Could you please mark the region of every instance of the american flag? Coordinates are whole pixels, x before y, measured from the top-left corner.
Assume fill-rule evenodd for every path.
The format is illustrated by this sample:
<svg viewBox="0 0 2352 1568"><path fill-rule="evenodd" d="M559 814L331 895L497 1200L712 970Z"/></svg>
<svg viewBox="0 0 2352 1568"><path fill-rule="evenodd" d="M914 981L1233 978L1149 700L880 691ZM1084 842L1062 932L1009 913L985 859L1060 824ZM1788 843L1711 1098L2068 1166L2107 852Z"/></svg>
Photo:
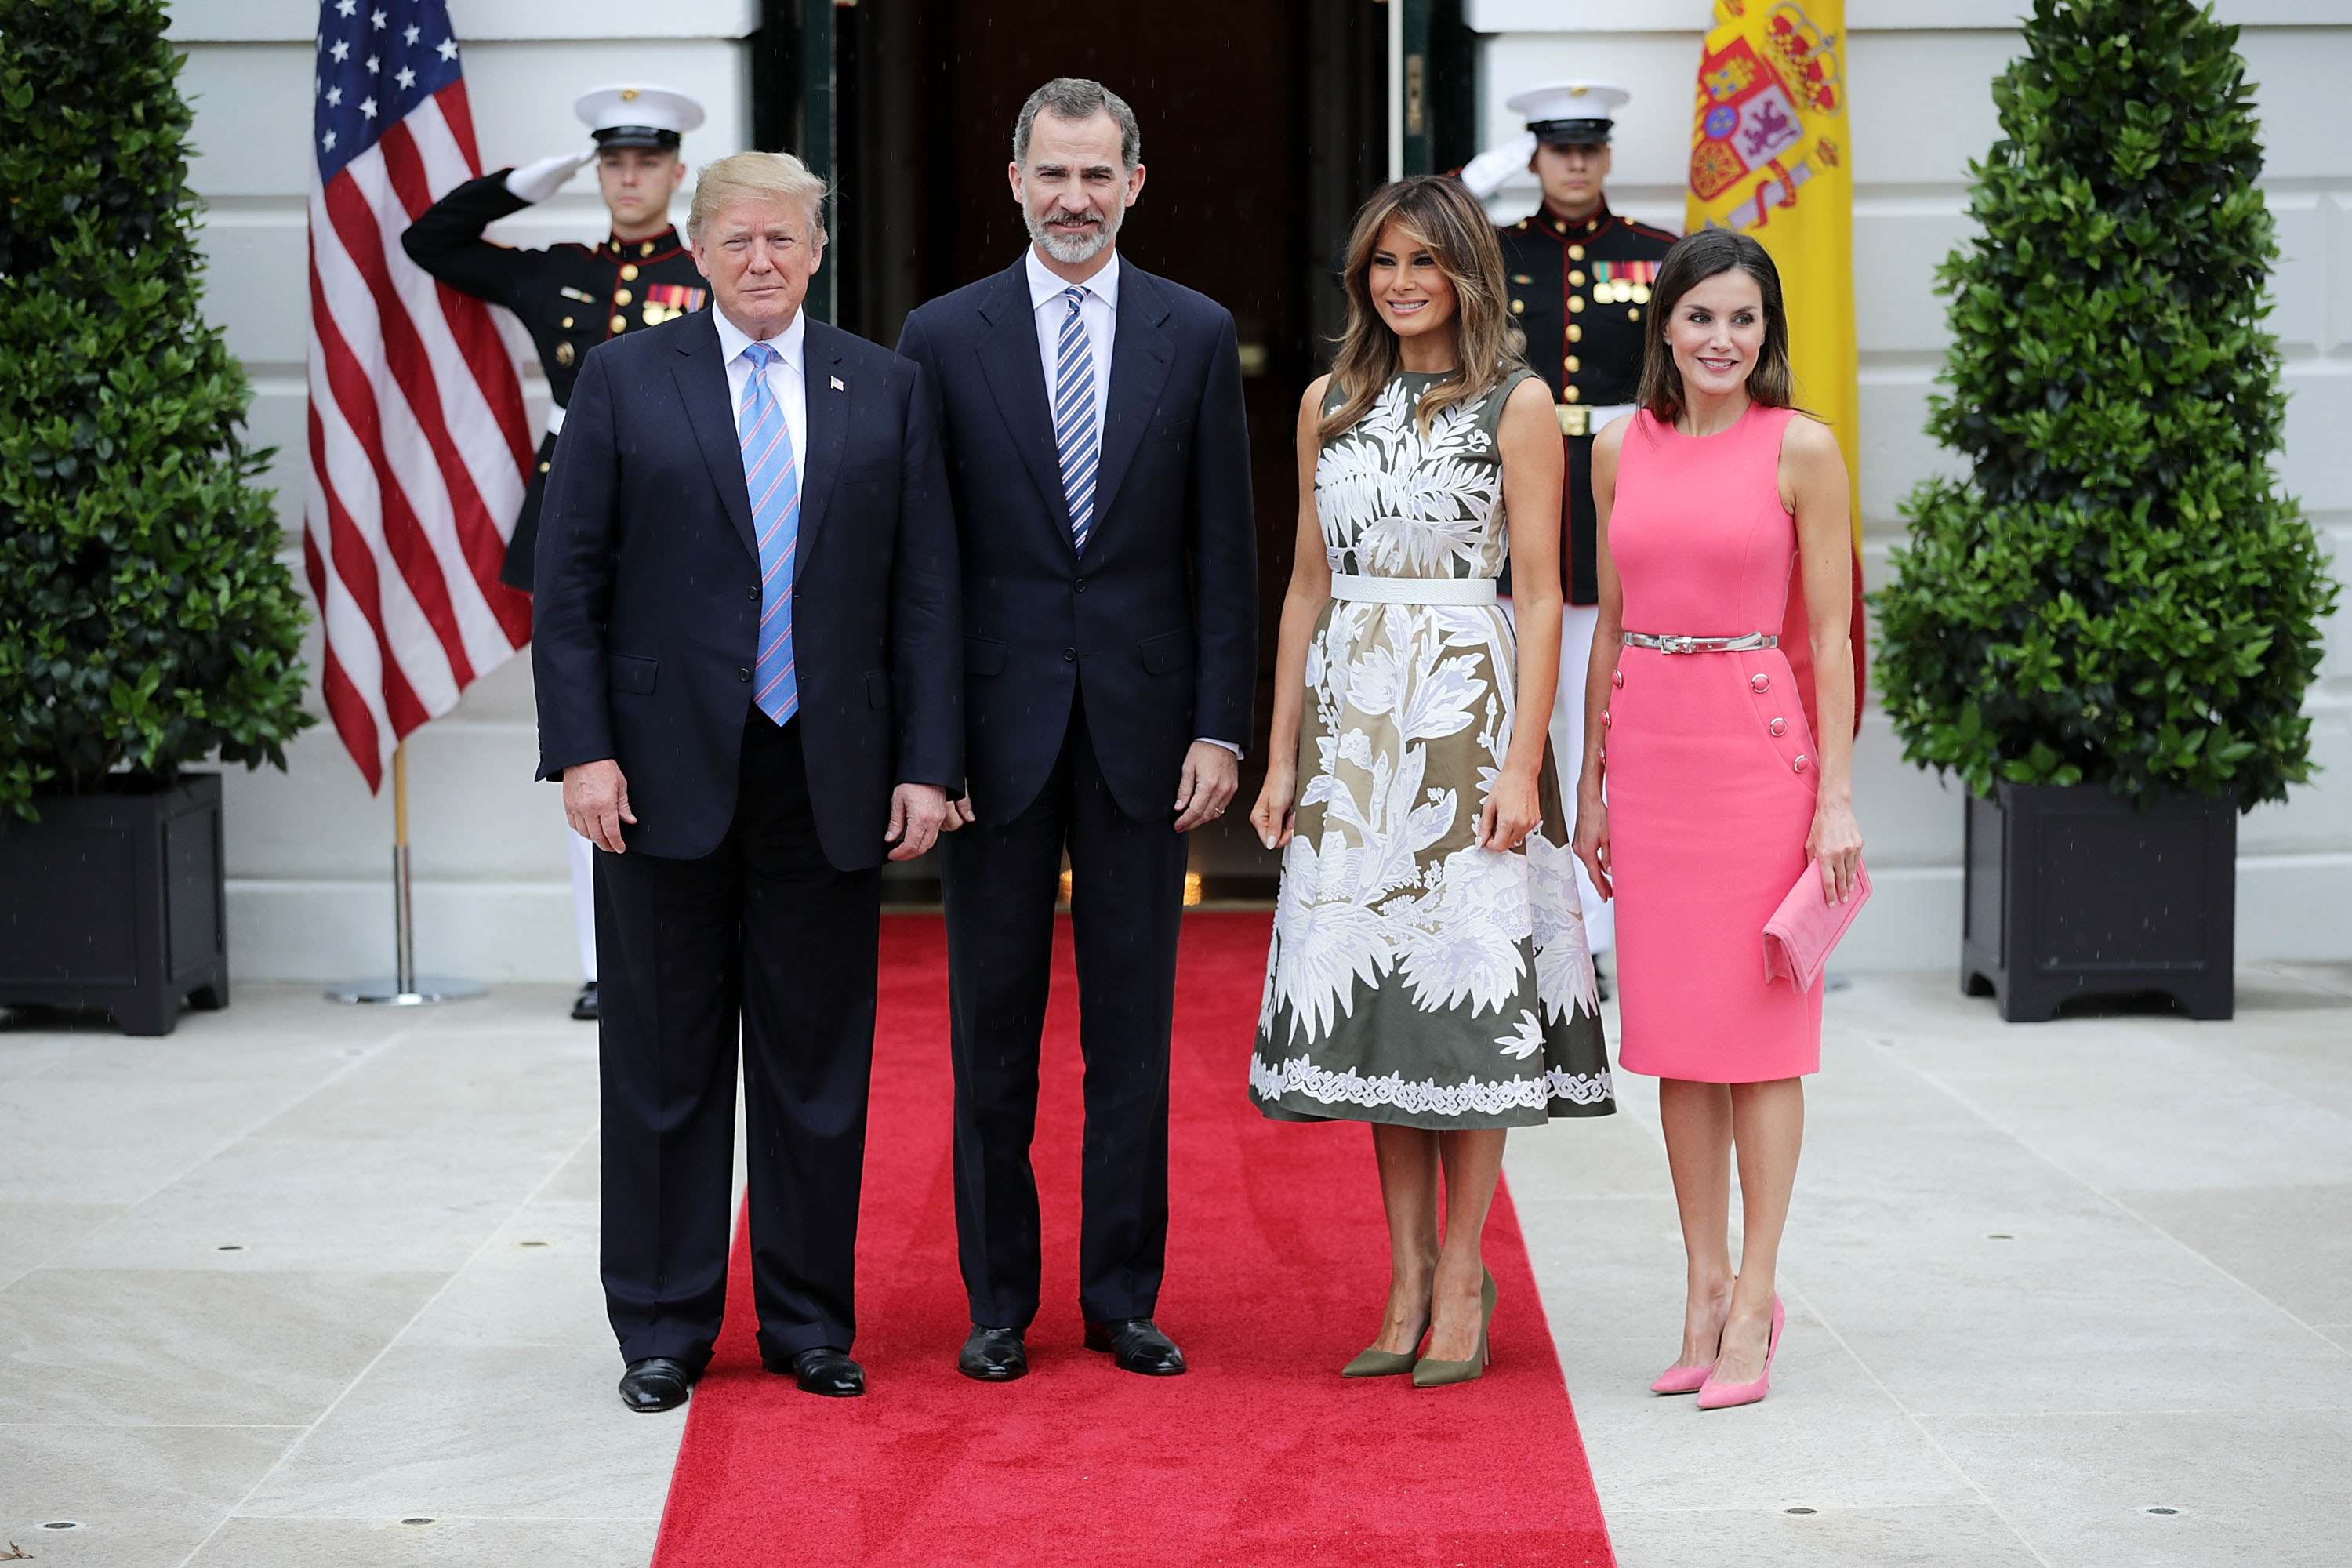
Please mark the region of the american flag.
<svg viewBox="0 0 2352 1568"><path fill-rule="evenodd" d="M454 705L467 684L511 657L530 636L530 600L498 581L506 540L521 503L533 451L515 362L484 304L438 284L405 257L401 234L438 195L480 171L460 61L445 0L322 0L318 41L310 219L309 462L305 562L325 628L323 699L341 737L373 790L400 739Z"/></svg>

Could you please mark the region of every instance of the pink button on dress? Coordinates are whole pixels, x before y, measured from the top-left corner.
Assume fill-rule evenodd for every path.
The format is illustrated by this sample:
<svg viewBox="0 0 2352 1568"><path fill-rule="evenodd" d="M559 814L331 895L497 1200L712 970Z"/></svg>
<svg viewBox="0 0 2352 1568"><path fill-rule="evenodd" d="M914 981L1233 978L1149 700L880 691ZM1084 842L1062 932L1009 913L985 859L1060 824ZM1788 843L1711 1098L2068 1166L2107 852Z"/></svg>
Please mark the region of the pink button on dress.
<svg viewBox="0 0 2352 1568"><path fill-rule="evenodd" d="M1764 979L1761 930L1802 870L1817 793L1813 742L1788 659L1778 650L1675 654L1627 646L1621 650L1603 739L1617 923L1621 1068L1655 1077L1727 1083L1775 1080L1818 1071L1822 991ZM1654 635L1734 637L1781 628L1797 555L1794 521L1779 498L1779 458L1791 410L1752 406L1731 429L1704 438L1684 436L1642 411L1623 439L1607 542L1622 587L1625 630Z"/></svg>

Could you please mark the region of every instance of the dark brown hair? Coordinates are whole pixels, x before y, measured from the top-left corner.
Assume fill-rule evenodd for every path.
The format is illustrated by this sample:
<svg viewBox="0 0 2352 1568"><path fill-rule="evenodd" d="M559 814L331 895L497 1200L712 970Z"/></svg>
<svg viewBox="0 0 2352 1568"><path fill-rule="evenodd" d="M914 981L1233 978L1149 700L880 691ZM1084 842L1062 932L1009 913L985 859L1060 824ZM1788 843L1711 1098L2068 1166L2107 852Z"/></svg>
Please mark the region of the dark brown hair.
<svg viewBox="0 0 2352 1568"><path fill-rule="evenodd" d="M1748 379L1748 393L1756 404L1768 408L1793 407L1788 329L1780 277L1769 252L1755 239L1721 227L1697 230L1675 243L1660 265L1653 289L1650 334L1646 342L1637 402L1662 424L1672 426L1685 409L1682 380L1665 336L1681 299L1699 282L1736 268L1756 279L1761 297L1765 332L1763 346Z"/></svg>
<svg viewBox="0 0 2352 1568"><path fill-rule="evenodd" d="M1374 195L1360 211L1349 243L1343 281L1349 302L1348 323L1334 363L1331 384L1344 395L1342 404L1318 420L1317 439L1327 442L1364 416L1399 371L1402 357L1398 336L1381 317L1370 296L1369 275L1381 232L1394 221L1427 249L1454 289L1458 368L1423 394L1416 415L1424 438L1435 416L1451 405L1473 404L1496 388L1520 361L1518 335L1507 314L1504 264L1496 235L1484 208L1459 181L1449 176L1422 175L1393 182Z"/></svg>

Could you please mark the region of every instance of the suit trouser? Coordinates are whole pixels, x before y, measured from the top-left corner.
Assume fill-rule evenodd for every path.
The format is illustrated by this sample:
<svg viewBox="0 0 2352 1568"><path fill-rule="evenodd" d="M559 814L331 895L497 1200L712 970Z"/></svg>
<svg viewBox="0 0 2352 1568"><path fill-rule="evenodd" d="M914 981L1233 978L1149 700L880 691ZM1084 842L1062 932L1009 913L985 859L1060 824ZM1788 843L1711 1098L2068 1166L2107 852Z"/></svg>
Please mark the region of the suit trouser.
<svg viewBox="0 0 2352 1568"><path fill-rule="evenodd" d="M698 1371L708 1362L723 1311L730 1247L737 1047L742 1046L752 1272L762 1354L775 1363L820 1344L848 1350L855 1336L854 1267L876 1003L880 882L878 868L843 873L830 865L816 839L797 721L780 728L754 709L745 727L736 816L719 847L697 861L596 853L603 1108L603 1274L610 1318L625 1361L668 1355Z"/></svg>
<svg viewBox="0 0 2352 1568"><path fill-rule="evenodd" d="M942 840L955 1087L955 1186L961 1263L973 1322L1026 1329L1039 1308L1041 1258L1039 1205L1031 1158L1059 873L1067 847L1085 1073L1079 1304L1089 1321L1152 1316L1163 1272L1166 1232L1170 1040L1187 841L1172 828L1173 811L1139 822L1120 811L1100 772L1080 700L1076 697L1060 754L1038 798L1010 822L970 825Z"/></svg>

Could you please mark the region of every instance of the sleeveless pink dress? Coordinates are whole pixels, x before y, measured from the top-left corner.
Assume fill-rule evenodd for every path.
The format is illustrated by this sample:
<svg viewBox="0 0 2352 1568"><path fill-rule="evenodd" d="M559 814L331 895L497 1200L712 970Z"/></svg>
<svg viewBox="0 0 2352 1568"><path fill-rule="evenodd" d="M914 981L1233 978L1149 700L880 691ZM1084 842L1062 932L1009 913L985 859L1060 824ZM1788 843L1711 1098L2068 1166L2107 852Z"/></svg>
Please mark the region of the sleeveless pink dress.
<svg viewBox="0 0 2352 1568"><path fill-rule="evenodd" d="M1815 806L1817 770L1812 739L1789 661L1780 650L1676 654L1627 646L1621 650L1602 738L1617 920L1621 1067L1649 1076L1730 1084L1808 1075L1818 1070L1822 990L1765 978L1761 929L1808 864L1804 849ZM1794 518L1781 506L1777 478L1783 435L1793 411L1752 406L1729 431L1692 438L1639 412L1623 439L1607 543L1622 584L1626 632L1729 637L1782 628L1796 556Z"/></svg>

